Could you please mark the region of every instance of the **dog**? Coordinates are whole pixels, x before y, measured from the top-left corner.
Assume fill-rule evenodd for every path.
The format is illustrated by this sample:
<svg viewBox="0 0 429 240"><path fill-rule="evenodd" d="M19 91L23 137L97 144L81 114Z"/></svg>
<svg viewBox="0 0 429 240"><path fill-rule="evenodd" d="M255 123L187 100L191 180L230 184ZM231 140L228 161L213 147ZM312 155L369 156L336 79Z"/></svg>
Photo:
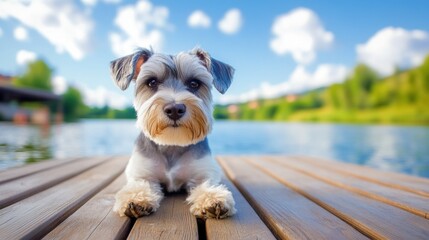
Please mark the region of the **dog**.
<svg viewBox="0 0 429 240"><path fill-rule="evenodd" d="M127 183L115 196L116 201L113 208L121 216L136 218L151 214L157 210L164 196L163 189L169 192L174 192L184 189L189 193L186 200L190 207L190 212L197 217L206 219L210 218L223 219L236 213L235 204L232 194L224 185L220 184L221 178L221 170L212 157L207 138L212 128L213 120L213 110L211 90L213 85L220 93L224 94L230 86L235 70L229 65L213 58L206 52L199 48L173 55L155 53L151 50L140 48L133 54L112 61L110 65L112 78L119 88L123 90L127 89L131 82L135 83L134 107L137 114L137 128L141 131L135 142L134 149L125 171Z"/></svg>

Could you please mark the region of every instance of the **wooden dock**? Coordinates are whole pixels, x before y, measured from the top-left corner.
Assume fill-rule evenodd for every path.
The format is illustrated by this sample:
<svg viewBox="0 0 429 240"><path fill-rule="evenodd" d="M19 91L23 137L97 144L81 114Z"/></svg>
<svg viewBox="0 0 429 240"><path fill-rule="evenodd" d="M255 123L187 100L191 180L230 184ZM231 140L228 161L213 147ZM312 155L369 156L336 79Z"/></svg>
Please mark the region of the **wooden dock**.
<svg viewBox="0 0 429 240"><path fill-rule="evenodd" d="M114 195L125 183L123 172L127 162L127 157L99 157L49 161L29 165L0 172L0 239L137 239L357 239L429 239L429 180L400 174L383 172L361 166L305 157L243 156L224 156L217 159L227 175L223 181L233 192L238 212L235 216L222 220L198 220L190 214L189 208L184 201L186 196L184 193L167 195L158 211L152 215L135 220L118 216L112 210Z"/></svg>

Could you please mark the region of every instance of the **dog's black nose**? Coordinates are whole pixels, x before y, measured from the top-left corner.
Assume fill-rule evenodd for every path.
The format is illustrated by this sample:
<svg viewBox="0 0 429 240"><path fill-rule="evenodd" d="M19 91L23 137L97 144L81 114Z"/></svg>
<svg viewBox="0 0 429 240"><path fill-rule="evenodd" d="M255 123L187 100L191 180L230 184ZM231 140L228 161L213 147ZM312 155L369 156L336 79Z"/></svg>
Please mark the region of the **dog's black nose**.
<svg viewBox="0 0 429 240"><path fill-rule="evenodd" d="M170 119L175 121L183 117L186 112L186 106L183 104L179 104L172 103L165 105L164 109L163 109L165 113Z"/></svg>

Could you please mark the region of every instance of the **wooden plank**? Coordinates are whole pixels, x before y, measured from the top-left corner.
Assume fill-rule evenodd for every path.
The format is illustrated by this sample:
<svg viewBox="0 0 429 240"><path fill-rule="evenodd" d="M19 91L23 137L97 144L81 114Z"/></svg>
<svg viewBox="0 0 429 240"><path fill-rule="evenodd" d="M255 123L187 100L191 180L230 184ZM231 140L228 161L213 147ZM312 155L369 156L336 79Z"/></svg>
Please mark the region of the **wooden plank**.
<svg viewBox="0 0 429 240"><path fill-rule="evenodd" d="M207 219L205 223L207 239L211 240L212 239L238 240L245 239L262 239L266 240L275 239L274 236L245 199L233 184L227 179L223 179L222 183L227 186L232 193L236 204L237 213L233 216L222 220L212 219Z"/></svg>
<svg viewBox="0 0 429 240"><path fill-rule="evenodd" d="M74 212L94 195L106 186L122 173L127 162L127 158L114 158L75 177L46 190L7 207L0 210L0 239L37 239L41 238Z"/></svg>
<svg viewBox="0 0 429 240"><path fill-rule="evenodd" d="M103 190L96 195L49 233L42 239L64 239L66 238L70 240L74 239L78 240L85 239L92 239L96 240L103 239L125 239L131 229L133 223L130 218L120 216L112 210L115 199L114 196L126 183L126 179L124 173L113 182Z"/></svg>
<svg viewBox="0 0 429 240"><path fill-rule="evenodd" d="M277 238L284 239L367 239L366 237L338 218L308 199L280 183L254 166L240 158L234 157L228 158L219 158L219 161L229 177L253 207Z"/></svg>
<svg viewBox="0 0 429 240"><path fill-rule="evenodd" d="M364 197L343 189L336 187L283 166L262 158L246 158L246 161L250 163L286 186L290 187L304 196L331 212L371 238L382 239L426 239L429 234L429 221L425 219L395 207Z"/></svg>
<svg viewBox="0 0 429 240"><path fill-rule="evenodd" d="M300 160L309 162L309 163L318 167L330 169L350 175L364 180L373 182L382 185L395 188L413 193L418 194L422 196L429 197L429 179L415 177L396 173L377 170L366 167L356 165L342 162L318 158L316 159L307 157L297 156L293 157Z"/></svg>
<svg viewBox="0 0 429 240"><path fill-rule="evenodd" d="M370 182L339 172L321 168L316 168L312 165L310 163L290 158L280 157L269 157L265 158L270 161L274 161L279 164L298 171L338 187L346 189L367 197L383 202L410 212L425 218L429 218L429 198L425 197L401 190L380 185Z"/></svg>
<svg viewBox="0 0 429 240"><path fill-rule="evenodd" d="M72 162L80 160L84 158L70 158L66 159L62 159L48 160L42 162L34 163L10 169L7 169L0 172L0 184L3 183L10 181L42 171L46 170Z"/></svg>
<svg viewBox="0 0 429 240"><path fill-rule="evenodd" d="M0 208L3 208L36 193L44 190L59 183L77 175L107 160L107 158L99 157L97 158L87 159L80 161L76 161L37 173L5 183L0 185Z"/></svg>
<svg viewBox="0 0 429 240"><path fill-rule="evenodd" d="M184 194L170 194L165 197L161 204L160 208L154 214L137 219L128 237L129 240L140 239L171 239L178 240L182 239L185 240L198 239L198 228L196 218L189 212L189 206L185 203L186 195Z"/></svg>

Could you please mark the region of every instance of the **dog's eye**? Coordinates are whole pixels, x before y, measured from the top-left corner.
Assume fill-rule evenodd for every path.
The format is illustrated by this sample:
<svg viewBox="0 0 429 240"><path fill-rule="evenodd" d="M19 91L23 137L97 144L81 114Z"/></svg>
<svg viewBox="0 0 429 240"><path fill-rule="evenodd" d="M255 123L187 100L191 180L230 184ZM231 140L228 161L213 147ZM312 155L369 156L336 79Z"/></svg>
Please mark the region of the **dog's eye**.
<svg viewBox="0 0 429 240"><path fill-rule="evenodd" d="M153 78L149 79L146 83L147 86L151 88L155 88L157 87L159 83L157 79L156 78Z"/></svg>
<svg viewBox="0 0 429 240"><path fill-rule="evenodd" d="M187 87L188 87L193 90L197 90L200 86L201 85L200 81L196 79L193 79L187 82Z"/></svg>

